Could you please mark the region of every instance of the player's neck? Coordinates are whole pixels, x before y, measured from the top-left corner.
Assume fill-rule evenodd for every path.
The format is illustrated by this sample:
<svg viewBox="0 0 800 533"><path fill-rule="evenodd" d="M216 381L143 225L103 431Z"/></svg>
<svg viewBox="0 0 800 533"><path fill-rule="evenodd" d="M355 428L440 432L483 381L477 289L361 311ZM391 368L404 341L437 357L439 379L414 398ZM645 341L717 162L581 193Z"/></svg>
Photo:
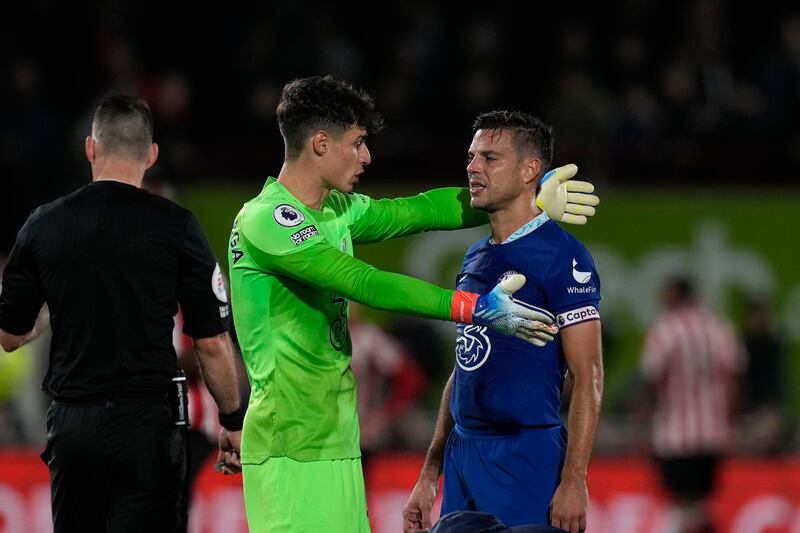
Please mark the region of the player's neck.
<svg viewBox="0 0 800 533"><path fill-rule="evenodd" d="M515 232L542 212L529 202L518 202L504 209L489 213L490 225L494 242L499 244L504 242Z"/></svg>
<svg viewBox="0 0 800 533"><path fill-rule="evenodd" d="M136 187L141 188L143 180L145 169L143 165L124 160L109 158L102 160L98 160L92 168L93 181L115 181L125 183Z"/></svg>
<svg viewBox="0 0 800 533"><path fill-rule="evenodd" d="M317 169L312 166L305 164L301 161L284 163L277 179L292 195L305 205L315 210L319 210L323 203L330 193L330 191L325 185Z"/></svg>

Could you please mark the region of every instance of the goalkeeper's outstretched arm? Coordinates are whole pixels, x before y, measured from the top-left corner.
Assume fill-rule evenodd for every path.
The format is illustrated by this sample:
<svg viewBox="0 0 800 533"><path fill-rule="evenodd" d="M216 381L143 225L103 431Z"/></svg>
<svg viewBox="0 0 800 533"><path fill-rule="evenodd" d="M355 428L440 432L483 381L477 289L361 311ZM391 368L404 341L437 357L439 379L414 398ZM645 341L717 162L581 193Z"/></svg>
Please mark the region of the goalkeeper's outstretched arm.
<svg viewBox="0 0 800 533"><path fill-rule="evenodd" d="M451 230L479 226L488 222L488 216L485 212L471 208L469 190L465 188L448 187L433 189L412 197L374 200L357 194L354 201L366 203L366 207L352 224L352 237L355 244L376 242L430 230ZM599 203L599 198L593 194L594 186L590 182L571 180L577 173L578 167L572 163L549 171L542 177L540 191L535 204L556 221L579 225L586 224L589 217L595 214L595 208Z"/></svg>
<svg viewBox="0 0 800 533"><path fill-rule="evenodd" d="M409 276L380 270L335 248L323 241L312 243L292 253L277 255L264 252L243 235L243 240L248 252L259 267L266 272L295 279L311 286L325 289L373 308L440 320L448 320L469 324L481 324L505 334L518 337L539 346L552 339L557 330L552 324L552 315L543 310L532 308L514 300L511 295L525 283L524 277L519 275L513 279L505 280L491 292L485 295L449 290Z"/></svg>
<svg viewBox="0 0 800 533"><path fill-rule="evenodd" d="M431 230L452 230L478 226L488 223L488 214L471 208L469 191L465 188L448 187L429 190L416 196L387 199L373 199L358 195L356 200L368 203L367 207L352 224L352 238L354 243L359 244L381 241Z"/></svg>

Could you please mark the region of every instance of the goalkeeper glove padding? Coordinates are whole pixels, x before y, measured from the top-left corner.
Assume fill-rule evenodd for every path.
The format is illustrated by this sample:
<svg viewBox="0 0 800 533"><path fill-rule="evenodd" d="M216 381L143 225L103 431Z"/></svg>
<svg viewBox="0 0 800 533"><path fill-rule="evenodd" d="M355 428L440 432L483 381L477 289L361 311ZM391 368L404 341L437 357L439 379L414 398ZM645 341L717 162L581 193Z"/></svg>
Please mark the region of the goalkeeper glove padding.
<svg viewBox="0 0 800 533"><path fill-rule="evenodd" d="M557 326L553 324L553 316L545 310L536 308L513 298L512 294L521 288L526 280L523 274L513 274L500 281L490 293L482 295L465 291L456 291L453 297L451 311L451 320L462 323L482 325L500 333L518 337L537 346L543 346L553 339L558 330Z"/></svg>
<svg viewBox="0 0 800 533"><path fill-rule="evenodd" d="M560 222L581 225L586 224L587 217L595 215L595 206L599 205L599 197L592 194L594 187L591 183L583 181L570 181L577 173L578 167L573 163L551 170L544 175L540 182L540 191L536 199L536 206L545 211L550 218Z"/></svg>

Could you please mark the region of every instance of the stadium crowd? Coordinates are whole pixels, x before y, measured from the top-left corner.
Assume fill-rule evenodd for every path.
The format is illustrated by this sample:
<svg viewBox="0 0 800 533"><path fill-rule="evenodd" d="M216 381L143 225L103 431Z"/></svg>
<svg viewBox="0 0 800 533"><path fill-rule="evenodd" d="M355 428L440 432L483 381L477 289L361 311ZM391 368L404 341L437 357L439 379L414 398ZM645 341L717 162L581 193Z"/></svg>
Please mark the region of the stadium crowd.
<svg viewBox="0 0 800 533"><path fill-rule="evenodd" d="M666 4L649 0L623 0L571 10L557 4L499 4L479 9L455 9L423 2L393 2L360 6L357 15L345 10L311 13L307 4L255 4L244 10L194 10L189 25L182 4L89 1L85 10L50 0L11 5L0 23L0 117L0 167L2 196L13 193L16 201L4 207L0 249L10 247L15 232L32 207L82 183L82 164L71 147L80 139L101 96L119 91L140 94L152 104L164 157L158 168L178 184L225 179L262 181L264 170L280 164L281 142L273 119L280 88L290 78L321 72L332 72L370 89L387 117L388 130L371 141L384 157L371 171L372 180L388 180L399 176L459 180L464 141L469 138L469 117L493 107L523 108L534 111L556 128L560 161L581 161L601 183L632 186L745 184L754 178L786 186L800 166L800 127L795 119L800 108L800 16L778 3L765 2L755 17L747 6L715 0L685 0Z"/></svg>

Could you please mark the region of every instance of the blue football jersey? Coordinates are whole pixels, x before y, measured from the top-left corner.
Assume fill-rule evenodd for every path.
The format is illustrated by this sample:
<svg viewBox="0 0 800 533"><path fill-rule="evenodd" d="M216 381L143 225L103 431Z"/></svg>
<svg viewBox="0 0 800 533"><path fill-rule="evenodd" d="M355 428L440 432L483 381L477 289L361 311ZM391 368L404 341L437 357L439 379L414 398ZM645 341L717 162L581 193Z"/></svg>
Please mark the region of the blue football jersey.
<svg viewBox="0 0 800 533"><path fill-rule="evenodd" d="M456 356L456 372L450 408L455 421L463 429L503 433L512 432L519 428L547 426L560 424L560 398L566 367L558 338L541 348L517 338L504 335L482 326L459 323L457 327ZM470 247L465 256L462 269L457 278L457 289L483 294L490 292L504 276L513 273L523 273L527 280L524 286L514 294L514 298L551 312L560 328L599 318L600 282L592 257L581 243L543 213L527 224L501 244L496 244L488 236Z"/></svg>

